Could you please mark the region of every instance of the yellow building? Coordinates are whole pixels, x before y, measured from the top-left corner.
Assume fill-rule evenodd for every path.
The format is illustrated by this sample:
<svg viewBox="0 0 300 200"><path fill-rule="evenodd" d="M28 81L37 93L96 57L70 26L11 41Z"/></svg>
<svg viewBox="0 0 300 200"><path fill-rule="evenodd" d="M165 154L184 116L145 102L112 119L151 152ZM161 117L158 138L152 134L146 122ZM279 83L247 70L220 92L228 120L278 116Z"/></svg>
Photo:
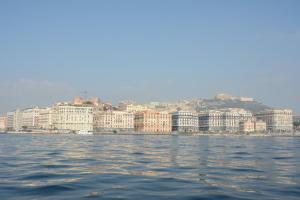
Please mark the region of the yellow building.
<svg viewBox="0 0 300 200"><path fill-rule="evenodd" d="M255 131L258 132L266 132L266 122L265 122L261 120L257 120L255 123Z"/></svg>
<svg viewBox="0 0 300 200"><path fill-rule="evenodd" d="M143 111L148 110L148 107L143 105L136 104L130 103L120 103L119 108L119 110L123 111L130 112L134 113Z"/></svg>
<svg viewBox="0 0 300 200"><path fill-rule="evenodd" d="M158 112L150 110L146 110L148 111L139 112L135 114L134 125L135 131L137 132L156 133L170 133L172 130L172 118L171 114L164 112Z"/></svg>

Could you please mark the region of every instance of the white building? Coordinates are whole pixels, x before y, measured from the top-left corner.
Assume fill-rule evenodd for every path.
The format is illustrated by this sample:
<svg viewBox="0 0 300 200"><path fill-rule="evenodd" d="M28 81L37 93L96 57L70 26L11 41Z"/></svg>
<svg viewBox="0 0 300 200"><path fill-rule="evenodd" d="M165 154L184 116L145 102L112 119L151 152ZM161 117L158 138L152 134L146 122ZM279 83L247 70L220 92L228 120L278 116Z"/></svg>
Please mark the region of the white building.
<svg viewBox="0 0 300 200"><path fill-rule="evenodd" d="M268 110L267 110L257 113L256 116L257 119L262 120L266 122L266 127L268 131L275 132L292 132L293 130L293 123L292 110L288 109L270 109Z"/></svg>
<svg viewBox="0 0 300 200"><path fill-rule="evenodd" d="M13 130L17 131L21 131L23 128L22 129L23 123L23 112L21 110L17 109L14 113L13 111Z"/></svg>
<svg viewBox="0 0 300 200"><path fill-rule="evenodd" d="M125 132L129 132L134 130L134 115L132 112L114 111L110 110L108 111L99 111L95 113L94 118L94 130L101 132L110 131Z"/></svg>
<svg viewBox="0 0 300 200"><path fill-rule="evenodd" d="M199 123L198 114L194 112L190 111L178 111L172 113L172 131L185 132L195 132L199 131Z"/></svg>
<svg viewBox="0 0 300 200"><path fill-rule="evenodd" d="M209 132L223 131L224 127L223 112L216 110L210 110L208 111L204 111L199 113L199 130L202 131L211 131Z"/></svg>
<svg viewBox="0 0 300 200"><path fill-rule="evenodd" d="M39 127L42 129L49 130L54 129L53 118L54 118L53 109L51 107L47 107L49 108L40 109L39 114Z"/></svg>
<svg viewBox="0 0 300 200"><path fill-rule="evenodd" d="M38 129L39 127L39 116L40 108L36 107L32 108L24 109L22 112L22 129L29 129L27 130Z"/></svg>
<svg viewBox="0 0 300 200"><path fill-rule="evenodd" d="M55 129L62 130L78 131L82 130L91 131L93 130L93 114L94 106L92 105L75 105L67 103L57 103L53 108L53 125Z"/></svg>
<svg viewBox="0 0 300 200"><path fill-rule="evenodd" d="M231 132L235 132L239 131L241 121L245 121L249 119L252 119L253 116L251 112L243 109L234 108L231 108L227 109L211 110L200 112L199 115L199 129L202 131L206 131L217 132L222 131Z"/></svg>

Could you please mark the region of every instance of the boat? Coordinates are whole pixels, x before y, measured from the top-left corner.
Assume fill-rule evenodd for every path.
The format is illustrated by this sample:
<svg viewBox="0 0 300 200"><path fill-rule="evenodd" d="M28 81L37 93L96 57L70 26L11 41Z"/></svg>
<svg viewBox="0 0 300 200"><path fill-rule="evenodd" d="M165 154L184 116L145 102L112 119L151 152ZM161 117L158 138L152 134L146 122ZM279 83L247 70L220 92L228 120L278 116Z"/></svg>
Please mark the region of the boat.
<svg viewBox="0 0 300 200"><path fill-rule="evenodd" d="M93 135L93 132L88 130L81 130L77 132L79 133L77 134L82 135Z"/></svg>

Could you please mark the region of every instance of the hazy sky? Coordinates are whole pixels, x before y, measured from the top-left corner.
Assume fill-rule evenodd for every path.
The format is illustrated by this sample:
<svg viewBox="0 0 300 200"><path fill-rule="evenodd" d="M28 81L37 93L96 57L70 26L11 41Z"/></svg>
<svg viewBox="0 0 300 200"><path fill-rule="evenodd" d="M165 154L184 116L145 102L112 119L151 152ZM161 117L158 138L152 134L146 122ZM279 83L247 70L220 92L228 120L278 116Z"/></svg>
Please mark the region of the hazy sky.
<svg viewBox="0 0 300 200"><path fill-rule="evenodd" d="M300 94L299 90L300 60L300 1L280 0L237 1L223 0L218 1L160 0L137 1L121 0L117 1L111 0L104 1L98 0L77 1L73 0L25 0L0 0L0 112L8 111L14 108L51 104L57 101L71 99L77 95L82 95L86 89L89 96L98 96L105 101L116 102L131 99L138 102L155 101L165 101L205 97L212 97L219 92L226 92L235 95L251 96L259 101L271 106L295 109L295 114L300 114Z"/></svg>

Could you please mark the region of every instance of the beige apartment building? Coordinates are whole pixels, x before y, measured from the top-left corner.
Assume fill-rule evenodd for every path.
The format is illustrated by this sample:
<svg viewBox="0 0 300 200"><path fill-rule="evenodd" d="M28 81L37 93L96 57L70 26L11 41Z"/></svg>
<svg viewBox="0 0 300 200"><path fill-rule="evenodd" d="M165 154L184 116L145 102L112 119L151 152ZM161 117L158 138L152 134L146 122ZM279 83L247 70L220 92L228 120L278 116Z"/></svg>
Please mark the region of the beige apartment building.
<svg viewBox="0 0 300 200"><path fill-rule="evenodd" d="M3 131L7 129L7 117L5 116L0 116L0 131Z"/></svg>
<svg viewBox="0 0 300 200"><path fill-rule="evenodd" d="M112 131L123 132L129 132L134 131L134 114L129 112L117 111L107 110L109 111L99 111L95 112L94 117L94 130L100 132L104 132L108 131L108 132Z"/></svg>
<svg viewBox="0 0 300 200"><path fill-rule="evenodd" d="M255 123L255 131L258 132L266 132L267 128L266 130L266 122L265 122L261 120L256 120Z"/></svg>
<svg viewBox="0 0 300 200"><path fill-rule="evenodd" d="M93 114L94 106L92 105L77 105L66 103L57 103L53 108L53 125L55 129L62 130L78 131L82 130L91 131L93 130Z"/></svg>
<svg viewBox="0 0 300 200"><path fill-rule="evenodd" d="M253 120L249 119L245 121L240 121L239 124L239 128L240 132L246 133L250 133L255 131L255 122Z"/></svg>
<svg viewBox="0 0 300 200"><path fill-rule="evenodd" d="M259 120L265 121L266 123L266 127L267 131L276 132L292 132L293 130L293 125L292 110L288 109L270 109L258 113L256 114L256 118Z"/></svg>
<svg viewBox="0 0 300 200"><path fill-rule="evenodd" d="M139 132L152 133L170 133L172 130L172 118L171 114L164 112L158 112L150 110L146 111L135 113L134 124L135 131Z"/></svg>
<svg viewBox="0 0 300 200"><path fill-rule="evenodd" d="M143 111L148 110L148 107L143 105L130 103L120 103L119 108L120 111L123 111L135 113Z"/></svg>

